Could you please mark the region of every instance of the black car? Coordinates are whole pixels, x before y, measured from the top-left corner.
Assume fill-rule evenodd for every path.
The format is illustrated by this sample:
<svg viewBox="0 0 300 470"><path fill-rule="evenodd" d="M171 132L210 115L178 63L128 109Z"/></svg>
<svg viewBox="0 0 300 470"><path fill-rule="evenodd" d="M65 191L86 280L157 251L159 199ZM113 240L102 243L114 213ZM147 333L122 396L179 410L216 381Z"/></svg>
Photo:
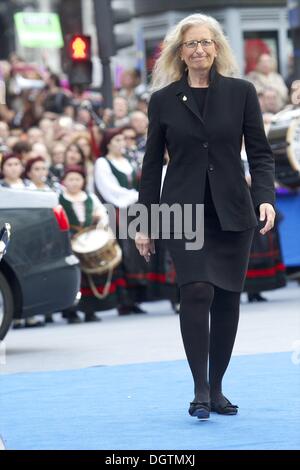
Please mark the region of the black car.
<svg viewBox="0 0 300 470"><path fill-rule="evenodd" d="M44 315L60 311L73 305L80 288L80 276L79 261L72 253L69 232L69 224L65 212L58 203L57 195L51 191L23 190L0 187L0 229L8 222L11 226L11 236L7 251L0 263L0 341L4 338L13 319L26 318L37 314Z"/></svg>

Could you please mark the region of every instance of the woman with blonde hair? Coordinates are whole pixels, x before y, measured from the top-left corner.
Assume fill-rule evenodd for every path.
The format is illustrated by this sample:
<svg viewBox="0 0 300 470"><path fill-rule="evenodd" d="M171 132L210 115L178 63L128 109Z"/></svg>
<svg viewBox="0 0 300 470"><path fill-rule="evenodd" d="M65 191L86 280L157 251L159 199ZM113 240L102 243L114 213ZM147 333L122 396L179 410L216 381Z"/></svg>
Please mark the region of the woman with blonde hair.
<svg viewBox="0 0 300 470"><path fill-rule="evenodd" d="M237 77L238 70L234 56L218 22L210 16L195 14L182 19L166 36L161 54L153 70L152 93L148 108L149 124L146 148L143 163L138 202L147 208L150 227L146 224L136 233L135 244L141 255L149 262L151 253L155 253L155 238L162 236L174 262L180 294L180 325L185 350L194 381L194 398L189 407L189 414L200 419L208 419L211 411L228 415L236 415L238 406L233 404L223 395L222 380L230 360L238 326L240 297L245 279L253 234L260 218L261 233L265 234L274 226L274 159L265 134L257 94L252 83ZM151 210L153 204L163 204L169 208L176 204L184 215L184 228L169 217L169 226L157 227L157 218ZM243 135L245 140L252 182L251 190L247 185L240 154ZM161 193L160 187L166 146L170 158ZM189 249L195 238L204 234L204 243L201 249ZM204 217L195 217L197 206L204 204ZM196 230L187 232L185 219L194 229L196 220ZM209 375L207 370L209 359Z"/></svg>
<svg viewBox="0 0 300 470"><path fill-rule="evenodd" d="M152 81L150 85L150 91L154 91L164 87L171 83L180 79L187 65L177 52L181 45L183 36L188 28L193 25L202 25L212 31L213 35L218 46L218 54L215 58L215 66L219 73L226 76L238 75L238 65L227 40L223 32L219 23L212 17L201 14L194 14L186 18L176 25L167 35L163 43L163 50L160 56L154 66L152 74Z"/></svg>

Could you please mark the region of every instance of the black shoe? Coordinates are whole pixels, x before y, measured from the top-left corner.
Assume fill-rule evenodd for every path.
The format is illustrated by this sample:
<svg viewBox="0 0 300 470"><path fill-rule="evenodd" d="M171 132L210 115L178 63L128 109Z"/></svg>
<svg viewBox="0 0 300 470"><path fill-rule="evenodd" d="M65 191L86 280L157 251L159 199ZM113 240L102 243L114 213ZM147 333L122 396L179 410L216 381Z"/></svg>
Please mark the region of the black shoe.
<svg viewBox="0 0 300 470"><path fill-rule="evenodd" d="M17 320L13 320L12 328L15 329L19 329L24 328L24 321L20 319L15 319Z"/></svg>
<svg viewBox="0 0 300 470"><path fill-rule="evenodd" d="M144 310L137 304L133 304L131 307L131 312L134 313L141 314L145 314L148 312Z"/></svg>
<svg viewBox="0 0 300 470"><path fill-rule="evenodd" d="M65 313L63 314L63 318L65 318L67 320L68 324L78 324L82 322L80 317L76 311L72 311L72 312Z"/></svg>
<svg viewBox="0 0 300 470"><path fill-rule="evenodd" d="M54 323L54 320L52 315L47 315L45 318L45 323L48 324Z"/></svg>
<svg viewBox="0 0 300 470"><path fill-rule="evenodd" d="M128 315L133 313L140 314L146 314L147 312L139 307L139 305L135 304L129 304L131 305L124 304L126 305L121 305L117 308L119 316L120 315Z"/></svg>
<svg viewBox="0 0 300 470"><path fill-rule="evenodd" d="M249 303L256 302L263 302L268 300L259 294L261 293L252 293L250 294L249 292L248 297L248 299Z"/></svg>
<svg viewBox="0 0 300 470"><path fill-rule="evenodd" d="M122 316L120 315L129 315L133 312L132 311L130 306L122 305L117 308L118 314L118 315Z"/></svg>
<svg viewBox="0 0 300 470"><path fill-rule="evenodd" d="M209 419L210 415L210 404L207 402L190 402L190 407L188 411L191 416L196 417L201 420L204 420Z"/></svg>
<svg viewBox="0 0 300 470"><path fill-rule="evenodd" d="M179 314L180 312L180 303L178 302L171 302L172 308L174 312L174 313Z"/></svg>
<svg viewBox="0 0 300 470"><path fill-rule="evenodd" d="M258 293L257 295L256 293L256 301L259 302L266 302L268 299L262 296Z"/></svg>
<svg viewBox="0 0 300 470"><path fill-rule="evenodd" d="M222 403L221 402L217 402L211 401L210 406L211 404L211 411L219 414L228 415L236 415L238 411L238 406L233 404L225 397L223 397L224 399Z"/></svg>
<svg viewBox="0 0 300 470"><path fill-rule="evenodd" d="M25 327L28 328L41 327L45 326L45 322L38 320L34 318L27 318L25 321Z"/></svg>
<svg viewBox="0 0 300 470"><path fill-rule="evenodd" d="M96 312L91 312L93 313L86 313L85 316L85 322L98 322L102 320L102 319L98 317L95 313Z"/></svg>

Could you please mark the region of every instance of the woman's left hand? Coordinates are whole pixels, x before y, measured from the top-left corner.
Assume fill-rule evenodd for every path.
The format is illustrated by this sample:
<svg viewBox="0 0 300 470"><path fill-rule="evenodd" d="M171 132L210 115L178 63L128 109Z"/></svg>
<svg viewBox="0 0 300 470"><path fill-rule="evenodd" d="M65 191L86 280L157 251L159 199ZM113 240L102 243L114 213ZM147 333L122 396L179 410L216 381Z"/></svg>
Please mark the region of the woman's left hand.
<svg viewBox="0 0 300 470"><path fill-rule="evenodd" d="M268 203L263 203L259 205L260 217L260 221L262 221L266 220L265 226L260 230L260 232L263 236L265 234L274 227L274 223L276 214L272 204Z"/></svg>

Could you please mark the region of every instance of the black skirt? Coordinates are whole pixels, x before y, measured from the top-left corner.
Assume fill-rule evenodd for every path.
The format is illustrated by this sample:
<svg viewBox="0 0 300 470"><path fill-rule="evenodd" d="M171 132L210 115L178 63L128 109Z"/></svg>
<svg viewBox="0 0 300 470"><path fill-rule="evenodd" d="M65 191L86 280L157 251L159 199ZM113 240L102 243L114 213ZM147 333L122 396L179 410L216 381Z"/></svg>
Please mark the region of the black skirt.
<svg viewBox="0 0 300 470"><path fill-rule="evenodd" d="M244 231L223 231L218 218L212 198L208 176L206 182L204 202L204 244L202 248L198 250L186 250L185 243L193 241L186 238L178 239L174 238L163 240L163 242L169 251L174 264L177 278L177 283L179 287L185 284L198 281L207 282L226 290L238 292L242 292L244 285L252 242L255 228L251 228Z"/></svg>

